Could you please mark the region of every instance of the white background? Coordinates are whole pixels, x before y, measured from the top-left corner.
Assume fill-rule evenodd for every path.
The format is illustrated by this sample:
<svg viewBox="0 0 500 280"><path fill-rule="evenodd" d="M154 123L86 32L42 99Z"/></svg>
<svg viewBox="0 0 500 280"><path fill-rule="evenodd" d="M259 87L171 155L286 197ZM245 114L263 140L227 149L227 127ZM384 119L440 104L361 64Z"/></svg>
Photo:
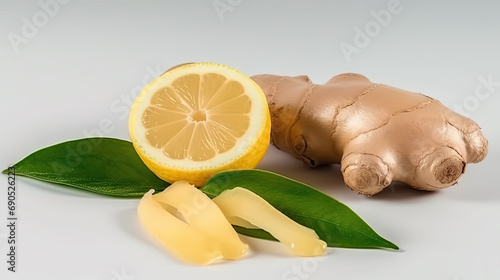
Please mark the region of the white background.
<svg viewBox="0 0 500 280"><path fill-rule="evenodd" d="M345 72L359 72L372 80L435 97L452 109L461 109L479 124L490 143L489 155L481 164L470 165L458 185L436 193L418 192L403 186L391 188L372 198L357 195L343 185L341 174L336 166L312 170L302 167L300 162L271 147L259 167L278 172L316 187L350 206L379 233L400 246L401 251L329 249L327 256L317 259L293 258L276 243L244 238L253 247L253 253L243 260L204 267L195 267L181 263L160 247L143 231L136 216L137 200L112 199L18 177L18 273L7 272L6 255L7 176L0 177L0 279L103 279L107 280L198 279L415 279L443 280L500 279L500 191L498 179L499 142L500 68L499 3L494 1L402 1L397 5L388 0L374 1L251 1L238 0L172 1L64 1L47 9L42 7L49 0L31 1L0 0L0 168L5 168L37 149L68 140L99 134L128 140L127 123L128 104L143 85L164 70L179 63L195 61L214 61L229 65L249 75L267 73L287 75L308 74L316 83L323 83L333 75ZM372 14L386 9L393 4L390 20L378 24ZM489 90L474 95L481 78L496 82ZM356 53L345 55L340 46L345 43L357 48ZM363 31L368 26L369 41L361 42L356 27Z"/></svg>

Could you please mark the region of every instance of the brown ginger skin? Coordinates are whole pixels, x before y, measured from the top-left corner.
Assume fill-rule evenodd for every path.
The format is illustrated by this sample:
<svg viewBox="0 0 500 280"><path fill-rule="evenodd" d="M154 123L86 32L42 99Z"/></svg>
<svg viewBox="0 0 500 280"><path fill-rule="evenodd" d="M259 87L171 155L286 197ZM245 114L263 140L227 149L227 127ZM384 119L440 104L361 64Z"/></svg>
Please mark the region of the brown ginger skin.
<svg viewBox="0 0 500 280"><path fill-rule="evenodd" d="M323 85L314 84L307 76L292 77L271 75L258 75L252 77L266 94L271 114L272 128L271 135L272 141L276 147L293 155L312 167L325 164L340 163L346 185L359 193L371 196L381 191L393 181L403 182L417 189L433 191L456 184L459 178L464 172L467 163L476 163L484 159L487 153L488 142L475 122L450 110L437 100L427 96L372 82L362 75L349 73L335 76Z"/></svg>

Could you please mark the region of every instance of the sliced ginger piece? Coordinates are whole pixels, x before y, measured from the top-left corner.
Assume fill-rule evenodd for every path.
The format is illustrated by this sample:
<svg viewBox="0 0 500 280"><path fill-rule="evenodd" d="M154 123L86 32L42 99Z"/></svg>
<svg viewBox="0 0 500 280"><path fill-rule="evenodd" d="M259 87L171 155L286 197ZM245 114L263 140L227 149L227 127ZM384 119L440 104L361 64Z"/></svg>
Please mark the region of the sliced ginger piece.
<svg viewBox="0 0 500 280"><path fill-rule="evenodd" d="M177 209L188 224L194 229L208 237L209 241L219 249L225 259L238 259L245 255L248 250L248 245L242 242L233 228L219 208L210 198L194 186L185 181L179 181L174 183L160 193L153 195L153 199L158 202L167 204Z"/></svg>
<svg viewBox="0 0 500 280"><path fill-rule="evenodd" d="M215 244L203 233L179 219L162 207L162 205L153 199L154 190L151 190L144 195L139 204L138 209L138 214L141 221L147 230L173 253L178 258L189 263L200 265L206 265L222 258L222 254Z"/></svg>
<svg viewBox="0 0 500 280"><path fill-rule="evenodd" d="M318 238L314 230L303 226L297 223L276 209L264 199L249 190L238 187L223 192L213 200L222 211L231 224L249 228L260 228L268 232L282 243L291 248L292 252L296 255L301 256L317 256L324 255L326 251L326 243Z"/></svg>

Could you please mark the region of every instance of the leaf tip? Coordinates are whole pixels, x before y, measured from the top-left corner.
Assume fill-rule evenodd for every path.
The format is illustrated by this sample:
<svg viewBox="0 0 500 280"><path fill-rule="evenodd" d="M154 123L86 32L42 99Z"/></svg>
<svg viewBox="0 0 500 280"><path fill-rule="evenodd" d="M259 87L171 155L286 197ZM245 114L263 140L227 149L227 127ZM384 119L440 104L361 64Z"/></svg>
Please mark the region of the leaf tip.
<svg viewBox="0 0 500 280"><path fill-rule="evenodd" d="M400 249L397 245L387 240L386 241L385 239L386 243L384 247L388 249L392 249L397 251L398 250Z"/></svg>
<svg viewBox="0 0 500 280"><path fill-rule="evenodd" d="M0 173L4 174L8 174L9 171L8 168L4 170Z"/></svg>

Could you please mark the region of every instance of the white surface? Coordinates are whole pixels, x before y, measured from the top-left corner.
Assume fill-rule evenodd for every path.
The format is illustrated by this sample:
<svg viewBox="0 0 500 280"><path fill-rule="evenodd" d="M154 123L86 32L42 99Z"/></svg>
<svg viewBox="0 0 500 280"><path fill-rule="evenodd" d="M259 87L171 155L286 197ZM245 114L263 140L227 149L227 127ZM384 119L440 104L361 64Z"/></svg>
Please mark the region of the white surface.
<svg viewBox="0 0 500 280"><path fill-rule="evenodd" d="M499 154L498 108L500 104L500 84L476 98L474 92L482 76L500 82L499 3L491 1L401 1L389 23L373 34L373 38L348 63L339 46L342 42L353 44L357 26L363 30L373 19L371 12L386 9L389 1L267 1L212 0L202 1L72 1L59 7L44 24L42 1L0 1L0 78L1 86L0 167L7 167L37 149L63 141L99 134L127 139L127 105L143 84L173 65L191 61L213 61L227 64L249 75L265 73L292 75L307 74L319 84L341 72L358 72L375 81L434 96L453 109L457 104L468 104L466 113L479 123L490 142L489 156L482 163L470 166L458 185L437 193L418 192L404 187L392 188L372 198L358 196L343 185L338 166L312 170L303 168L299 162L271 147L259 168L275 171L315 186L350 206L379 233L400 246L401 251L330 249L328 255L319 259L291 258L275 243L245 238L253 248L253 254L243 260L205 267L194 267L179 262L155 244L139 226L135 212L137 201L106 198L18 177L18 273L7 272L6 258L6 176L0 176L0 279L149 279L418 279L439 280L500 279L500 187L497 179ZM13 32L21 37L25 19L32 22L35 15L42 26L14 50L9 38ZM233 3L234 7L219 17L213 3ZM294 267L299 267L305 274L294 274Z"/></svg>

